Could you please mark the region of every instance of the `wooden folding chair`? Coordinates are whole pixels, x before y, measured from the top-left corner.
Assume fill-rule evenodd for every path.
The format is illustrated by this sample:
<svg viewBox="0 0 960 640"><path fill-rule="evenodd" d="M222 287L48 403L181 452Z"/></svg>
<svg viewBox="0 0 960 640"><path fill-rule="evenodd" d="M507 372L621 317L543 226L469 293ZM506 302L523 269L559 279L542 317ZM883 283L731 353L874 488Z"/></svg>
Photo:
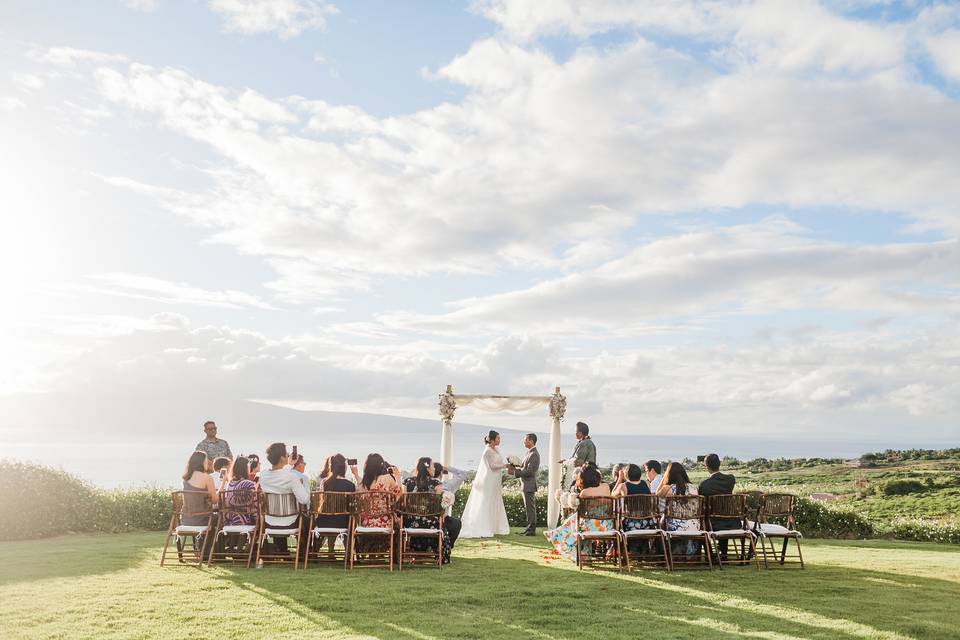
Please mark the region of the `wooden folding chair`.
<svg viewBox="0 0 960 640"><path fill-rule="evenodd" d="M711 570L713 566L710 550L709 536L704 523L705 507L705 501L703 497L695 495L664 496L665 507L663 524L670 549L669 553L671 568L675 568L678 564L688 566L702 564L705 556L707 565ZM689 542L698 543L699 548L696 553L679 553L674 550L674 543L679 543L685 546ZM675 531L668 531L670 520L696 523L696 529L682 529Z"/></svg>
<svg viewBox="0 0 960 640"><path fill-rule="evenodd" d="M320 562L342 562L345 570L349 567L351 533L353 522L355 492L333 492L317 491L312 493L311 503L312 507L310 517L308 531L309 537L304 562L304 570L311 559ZM334 517L345 520L346 527L334 527L324 526L321 518ZM328 544L325 552L323 548L326 538L333 538L333 544Z"/></svg>
<svg viewBox="0 0 960 640"><path fill-rule="evenodd" d="M661 566L670 571L670 564L667 539L660 525L659 498L650 494L628 495L620 500L619 527L621 534L623 561L628 571L632 571L634 559L640 568ZM647 521L651 527L640 529L626 529L626 520ZM632 542L640 543L641 550L631 555L630 546Z"/></svg>
<svg viewBox="0 0 960 640"><path fill-rule="evenodd" d="M577 509L575 536L576 540L576 561L578 566L582 571L584 561L582 548L585 543L590 545L589 561L591 568L596 564L607 562L608 551L613 559L619 571L623 570L622 559L620 555L621 541L621 532L617 529L618 517L616 505L616 499L609 497L580 497ZM610 522L610 529L606 531L592 531L584 528L584 522L589 520L601 520ZM598 556L604 560L597 561Z"/></svg>
<svg viewBox="0 0 960 640"><path fill-rule="evenodd" d="M170 541L174 540L179 564L192 564L198 566L202 564L204 559L204 545L208 543L213 526L215 516L206 491L175 491L171 493L172 503L172 515L161 557L160 566L165 566ZM199 525L184 525L183 519L206 518L206 523ZM193 557L190 563L185 562L184 552L191 553ZM191 546L187 549L187 541Z"/></svg>
<svg viewBox="0 0 960 640"><path fill-rule="evenodd" d="M278 494L274 493L260 492L261 514L257 553L257 565L264 564L282 564L290 562L292 554L293 566L295 570L299 567L299 560L302 547L303 528L300 521L300 507L293 493ZM272 548L267 548L266 543L268 537L273 538L284 538L289 542L292 538L295 542L295 548L292 553L288 546L287 551L278 551ZM267 519L291 518L297 517L291 524L281 526L268 524Z"/></svg>
<svg viewBox="0 0 960 640"><path fill-rule="evenodd" d="M399 563L398 567L401 571L407 558L410 566L421 560L435 562L438 569L442 570L443 536L443 520L445 513L442 503L442 495L423 492L414 492L403 494L396 504L396 512L400 519ZM437 548L418 551L412 548L413 539L422 539L435 540ZM407 527L408 519L415 517L435 520L435 526L425 527Z"/></svg>
<svg viewBox="0 0 960 640"><path fill-rule="evenodd" d="M359 567L388 567L392 572L394 557L394 533L396 496L390 492L372 491L355 493L353 520L350 543L350 568ZM389 526L364 526L359 523L375 518L389 519ZM385 540L387 544L386 551L374 544Z"/></svg>
<svg viewBox="0 0 960 640"><path fill-rule="evenodd" d="M259 538L259 529L261 510L260 498L256 487L247 489L225 490L220 492L220 514L210 548L207 565L212 565L214 561L232 563L244 562L247 567L251 565L256 542Z"/></svg>
<svg viewBox="0 0 960 640"><path fill-rule="evenodd" d="M712 545L713 557L717 562L718 567L722 569L724 564L737 565L745 565L753 563L759 572L759 560L756 553L755 536L748 523L747 495L727 495L707 496L707 524ZM721 554L721 541L726 541L725 552ZM717 528L721 525L734 525L728 528ZM732 554L729 547L732 542L734 547Z"/></svg>
<svg viewBox="0 0 960 640"><path fill-rule="evenodd" d="M804 568L800 541L802 534L794 528L794 511L797 499L795 495L779 493L764 494L757 517L757 527L759 531L759 540L765 568L769 568L767 548L768 544L774 560L782 566L789 564L798 564L800 569ZM790 539L795 542L796 554L788 556L787 552ZM782 546L778 555L774 544L774 540L782 540ZM784 524L770 522L771 518L781 520Z"/></svg>

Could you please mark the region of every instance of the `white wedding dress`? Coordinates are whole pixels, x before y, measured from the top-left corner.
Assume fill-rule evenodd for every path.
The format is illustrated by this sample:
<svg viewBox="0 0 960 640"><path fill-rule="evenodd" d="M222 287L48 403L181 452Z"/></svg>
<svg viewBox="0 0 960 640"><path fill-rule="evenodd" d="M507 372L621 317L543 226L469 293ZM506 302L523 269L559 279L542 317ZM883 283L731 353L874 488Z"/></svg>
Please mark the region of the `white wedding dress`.
<svg viewBox="0 0 960 640"><path fill-rule="evenodd" d="M462 516L461 538L484 538L509 534L509 525L502 497L502 472L507 467L498 450L488 445L485 449Z"/></svg>

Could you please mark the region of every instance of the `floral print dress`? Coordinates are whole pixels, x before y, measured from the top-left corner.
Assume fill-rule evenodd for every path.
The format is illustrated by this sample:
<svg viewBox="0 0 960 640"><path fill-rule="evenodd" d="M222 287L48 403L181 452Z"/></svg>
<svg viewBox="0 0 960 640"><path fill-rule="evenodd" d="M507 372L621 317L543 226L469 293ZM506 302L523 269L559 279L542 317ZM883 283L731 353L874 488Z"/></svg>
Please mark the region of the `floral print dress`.
<svg viewBox="0 0 960 640"><path fill-rule="evenodd" d="M410 528L435 529L439 526L439 519L435 517L423 516L404 516L403 526ZM410 547L413 551L420 552L436 549L436 539L425 537L415 537L410 539ZM449 536L444 533L441 548L441 562L448 565L451 557L452 547ZM404 484L407 492L412 493L417 492L416 479L412 477L405 480ZM434 492L437 486L443 484L438 480L432 478L429 482L428 492Z"/></svg>
<svg viewBox="0 0 960 640"><path fill-rule="evenodd" d="M577 537L577 513L574 512L567 517L559 527L544 532L545 537L558 552L571 561L576 561ZM600 519L587 517L580 521L580 532L607 532L615 530L615 524L613 520Z"/></svg>
<svg viewBox="0 0 960 640"><path fill-rule="evenodd" d="M362 484L359 490L373 492L386 492L391 493L399 498L403 493L403 488L394 482L387 482L391 476L385 475L380 475L367 490ZM361 516L359 525L365 527L378 527L393 528L393 515L386 515L374 517Z"/></svg>

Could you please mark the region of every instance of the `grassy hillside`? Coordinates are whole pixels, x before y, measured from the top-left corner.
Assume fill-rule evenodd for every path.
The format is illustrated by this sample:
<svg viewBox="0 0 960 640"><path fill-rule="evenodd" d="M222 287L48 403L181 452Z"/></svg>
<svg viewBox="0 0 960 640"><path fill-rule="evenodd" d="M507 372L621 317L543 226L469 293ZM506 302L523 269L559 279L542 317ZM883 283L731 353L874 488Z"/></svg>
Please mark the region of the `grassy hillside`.
<svg viewBox="0 0 960 640"><path fill-rule="evenodd" d="M153 532L116 535L76 535L37 541L0 543L0 625L6 638L366 638L430 640L440 638L516 638L567 639L650 634L659 639L688 638L803 640L842 638L875 638L888 640L955 638L960 624L960 610L954 604L960 588L960 547L889 541L805 541L806 570L761 570L739 568L720 571L640 572L577 571L571 563L551 558L542 539L512 535L486 541L463 541L456 547L453 563L441 572L428 567L391 573L372 569L350 572L326 567L297 572L285 567L201 569L157 566L163 534Z"/></svg>

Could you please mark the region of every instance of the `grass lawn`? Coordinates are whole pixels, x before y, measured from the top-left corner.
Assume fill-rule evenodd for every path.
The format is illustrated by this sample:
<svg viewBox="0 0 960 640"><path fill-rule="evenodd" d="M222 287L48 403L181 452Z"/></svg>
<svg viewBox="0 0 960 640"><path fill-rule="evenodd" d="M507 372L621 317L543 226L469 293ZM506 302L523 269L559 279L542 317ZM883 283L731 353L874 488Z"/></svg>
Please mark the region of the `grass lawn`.
<svg viewBox="0 0 960 640"><path fill-rule="evenodd" d="M38 541L0 543L0 626L3 638L414 638L540 638L603 639L612 637L813 639L820 638L960 638L960 547L885 541L805 541L806 571L728 569L723 571L637 572L578 571L567 562L548 560L545 541L511 535L491 541L460 541L452 564L441 572L427 568L391 573L373 569L350 571L326 567L297 572L281 567L253 569L158 567L163 533L63 537Z"/></svg>

